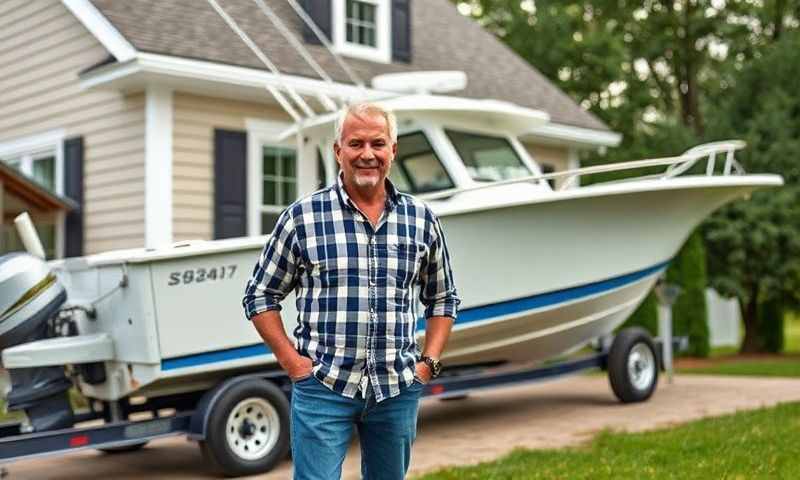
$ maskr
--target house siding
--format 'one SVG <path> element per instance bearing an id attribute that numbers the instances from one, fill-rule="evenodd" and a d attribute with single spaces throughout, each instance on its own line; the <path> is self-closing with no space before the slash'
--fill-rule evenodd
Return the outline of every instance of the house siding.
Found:
<path id="1" fill-rule="evenodd" d="M 196 239 L 207 240 L 214 239 L 214 184 L 213 180 L 214 162 L 214 129 L 224 129 L 245 131 L 247 118 L 289 121 L 285 113 L 273 105 L 201 96 L 182 92 L 175 92 L 173 102 L 173 237 L 176 242 Z"/>
<path id="2" fill-rule="evenodd" d="M 530 143 L 523 143 L 523 145 L 531 156 L 539 165 L 548 164 L 552 166 L 555 172 L 565 171 L 569 169 L 569 148 L 550 145 L 546 145 Z M 556 186 L 559 186 L 565 180 L 560 178 L 556 180 Z"/>
<path id="3" fill-rule="evenodd" d="M 109 53 L 58 0 L 5 0 L 0 6 L 0 143 L 63 128 L 68 136 L 82 136 L 84 140 L 84 169 L 85 254 L 114 249 L 144 246 L 144 97 L 143 93 L 123 94 L 115 91 L 81 90 L 78 77 L 79 72 L 106 59 Z"/>

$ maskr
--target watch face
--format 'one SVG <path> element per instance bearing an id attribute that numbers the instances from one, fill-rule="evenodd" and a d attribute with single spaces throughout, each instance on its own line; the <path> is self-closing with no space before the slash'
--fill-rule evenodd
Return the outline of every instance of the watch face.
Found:
<path id="1" fill-rule="evenodd" d="M 440 374 L 441 368 L 441 362 L 437 360 L 431 360 L 430 363 L 431 369 L 434 377 L 438 376 Z"/>

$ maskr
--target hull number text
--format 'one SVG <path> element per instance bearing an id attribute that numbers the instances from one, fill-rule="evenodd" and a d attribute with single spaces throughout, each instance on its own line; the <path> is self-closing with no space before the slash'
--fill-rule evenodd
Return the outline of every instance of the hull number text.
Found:
<path id="1" fill-rule="evenodd" d="M 171 272 L 169 275 L 168 286 L 173 286 L 183 284 L 200 283 L 210 281 L 218 281 L 232 278 L 236 270 L 236 265 L 229 265 L 220 267 L 202 268 L 191 269 L 177 272 Z"/>

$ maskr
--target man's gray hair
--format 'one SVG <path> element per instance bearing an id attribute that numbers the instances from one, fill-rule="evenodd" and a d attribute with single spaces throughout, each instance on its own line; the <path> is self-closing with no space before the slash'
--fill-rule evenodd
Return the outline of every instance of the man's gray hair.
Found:
<path id="1" fill-rule="evenodd" d="M 363 102 L 350 105 L 341 110 L 335 124 L 335 144 L 341 145 L 343 126 L 348 116 L 352 114 L 359 117 L 367 115 L 380 115 L 385 119 L 388 127 L 390 138 L 393 143 L 397 143 L 397 123 L 396 116 L 390 111 L 374 103 Z"/>

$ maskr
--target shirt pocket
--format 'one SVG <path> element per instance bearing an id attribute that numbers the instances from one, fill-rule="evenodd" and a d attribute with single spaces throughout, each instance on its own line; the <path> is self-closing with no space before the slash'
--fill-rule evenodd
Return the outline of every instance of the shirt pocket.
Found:
<path id="1" fill-rule="evenodd" d="M 404 289 L 410 288 L 414 279 L 417 277 L 422 259 L 426 250 L 424 245 L 411 242 L 389 245 L 388 252 L 387 267 L 390 284 L 393 279 L 396 287 Z"/>
<path id="2" fill-rule="evenodd" d="M 321 287 L 326 288 L 337 287 L 342 273 L 338 267 L 338 262 L 336 257 L 330 258 L 323 255 L 318 255 L 316 253 L 310 254 L 306 265 L 309 287 Z"/>

